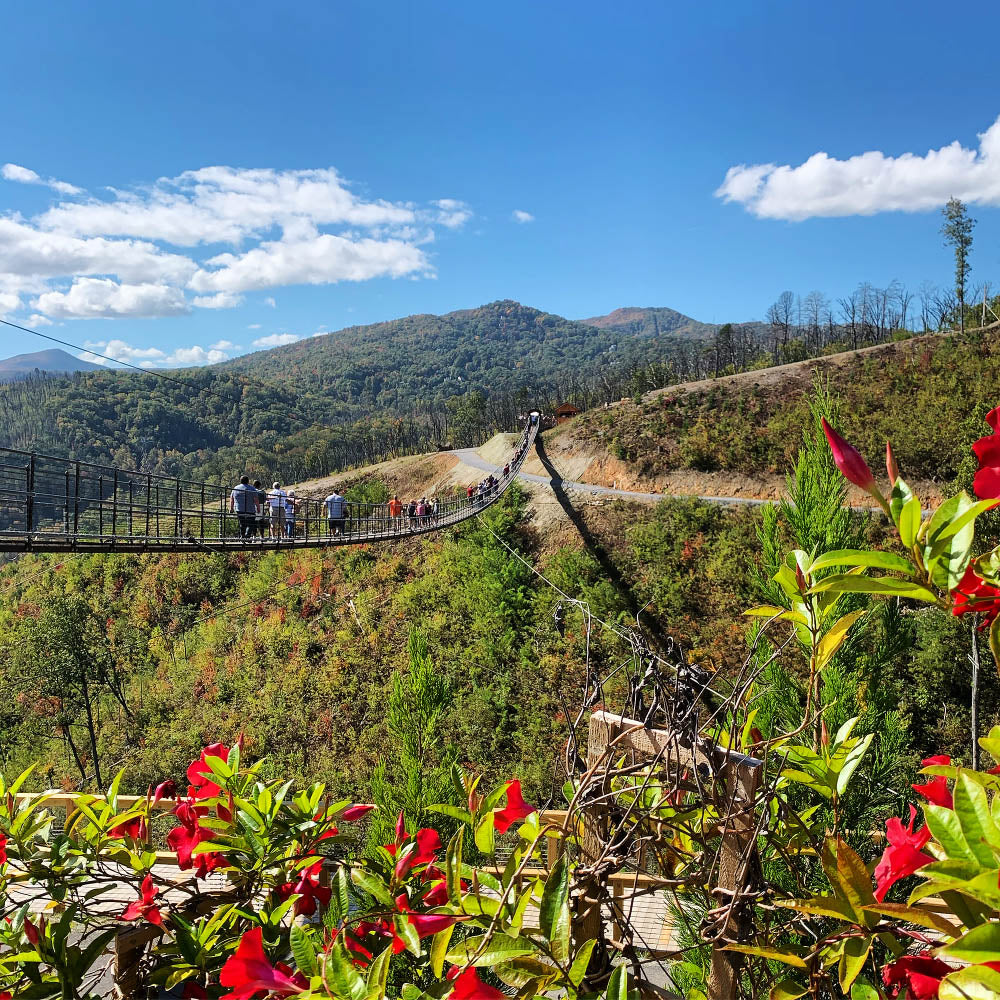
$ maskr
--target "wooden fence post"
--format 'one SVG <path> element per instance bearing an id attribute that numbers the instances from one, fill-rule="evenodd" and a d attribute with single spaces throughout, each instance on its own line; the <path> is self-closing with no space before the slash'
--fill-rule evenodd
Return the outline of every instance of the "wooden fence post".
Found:
<path id="1" fill-rule="evenodd" d="M 718 887 L 725 890 L 715 905 L 724 905 L 747 886 L 749 868 L 753 859 L 751 843 L 754 837 L 755 820 L 753 807 L 760 780 L 760 768 L 728 763 L 726 777 L 727 797 L 730 803 L 730 809 L 722 835 L 719 866 Z M 724 943 L 712 947 L 711 968 L 707 992 L 708 1000 L 730 1000 L 737 995 L 738 978 L 745 957 L 738 952 L 724 950 Z M 722 931 L 727 939 L 742 940 L 750 929 L 752 919 L 745 904 L 737 904 L 732 909 Z"/>
<path id="2" fill-rule="evenodd" d="M 600 938 L 602 931 L 602 925 L 600 879 L 593 875 L 584 882 L 582 894 L 577 898 L 573 930 L 576 948 L 586 940 Z M 583 830 L 580 863 L 584 866 L 594 864 L 600 855 L 605 839 L 607 823 L 607 808 L 603 803 L 592 806 L 584 805 L 581 811 Z M 611 737 L 611 726 L 602 713 L 594 712 L 589 720 L 587 770 L 600 765 Z M 595 791 L 604 793 L 603 785 Z"/>

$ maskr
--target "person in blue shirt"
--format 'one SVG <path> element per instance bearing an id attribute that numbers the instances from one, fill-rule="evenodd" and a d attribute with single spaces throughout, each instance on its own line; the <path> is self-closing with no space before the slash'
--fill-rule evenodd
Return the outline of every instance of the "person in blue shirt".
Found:
<path id="1" fill-rule="evenodd" d="M 325 498 L 324 502 L 328 523 L 328 533 L 334 535 L 343 535 L 345 526 L 345 499 L 335 488 L 332 493 Z"/>

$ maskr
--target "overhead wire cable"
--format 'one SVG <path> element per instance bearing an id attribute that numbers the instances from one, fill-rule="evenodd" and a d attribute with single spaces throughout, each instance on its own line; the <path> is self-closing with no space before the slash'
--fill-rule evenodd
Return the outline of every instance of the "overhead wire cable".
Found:
<path id="1" fill-rule="evenodd" d="M 630 642 L 631 638 L 621 629 L 601 619 L 590 610 L 588 602 L 582 601 L 569 595 L 549 579 L 539 570 L 512 547 L 485 522 L 480 514 L 477 519 L 496 540 L 530 570 L 535 575 L 569 602 L 580 607 L 589 618 L 615 634 L 625 642 Z M 677 669 L 674 665 L 650 649 L 647 653 L 660 663 L 673 669 Z M 707 685 L 699 685 L 702 689 L 711 693 L 720 698 L 726 697 Z"/>

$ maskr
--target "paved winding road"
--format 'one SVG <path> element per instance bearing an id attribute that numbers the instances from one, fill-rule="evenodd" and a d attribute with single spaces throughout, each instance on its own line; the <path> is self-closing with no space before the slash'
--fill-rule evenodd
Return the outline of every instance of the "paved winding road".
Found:
<path id="1" fill-rule="evenodd" d="M 518 475 L 522 480 L 565 490 L 604 496 L 615 496 L 649 502 L 657 502 L 680 495 L 631 491 L 610 487 L 567 480 L 522 472 Z M 451 452 L 464 464 L 483 471 L 497 473 L 502 467 L 493 464 L 482 458 L 474 448 L 455 449 Z M 710 503 L 733 505 L 758 506 L 772 501 L 753 498 L 710 496 L 701 495 L 693 498 Z"/>

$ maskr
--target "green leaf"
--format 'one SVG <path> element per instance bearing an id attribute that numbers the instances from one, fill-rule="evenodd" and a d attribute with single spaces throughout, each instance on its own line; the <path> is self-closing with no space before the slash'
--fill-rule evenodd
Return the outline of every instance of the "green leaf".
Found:
<path id="1" fill-rule="evenodd" d="M 733 951 L 782 963 L 800 969 L 807 969 L 807 964 L 801 956 L 792 952 L 781 951 L 777 949 L 741 944 L 731 944 L 725 946 L 724 950 Z"/>
<path id="2" fill-rule="evenodd" d="M 290 942 L 291 950 L 299 970 L 308 978 L 318 974 L 318 965 L 316 953 L 311 940 L 311 935 L 298 924 L 293 924 L 290 933 Z"/>
<path id="3" fill-rule="evenodd" d="M 838 839 L 836 843 L 836 867 L 840 889 L 867 926 L 874 927 L 878 922 L 877 915 L 865 912 L 865 907 L 875 902 L 871 877 L 862 859 L 845 841 Z"/>
<path id="4" fill-rule="evenodd" d="M 986 967 L 973 965 L 956 971 L 950 974 L 941 981 L 937 995 L 940 1000 L 993 1000 L 1000 995 L 1000 973 Z"/>
<path id="5" fill-rule="evenodd" d="M 787 978 L 772 986 L 769 996 L 771 1000 L 797 1000 L 808 993 L 808 986 L 803 986 L 793 979 Z"/>
<path id="6" fill-rule="evenodd" d="M 477 848 L 484 854 L 493 855 L 495 848 L 494 819 L 491 812 L 487 812 L 480 819 L 476 825 L 474 833 L 474 837 Z"/>
<path id="7" fill-rule="evenodd" d="M 606 1000 L 628 1000 L 628 974 L 624 965 L 619 965 L 614 970 L 610 978 L 605 995 Z"/>
<path id="8" fill-rule="evenodd" d="M 882 994 L 867 982 L 858 981 L 853 986 L 851 992 L 851 1000 L 881 1000 Z"/>
<path id="9" fill-rule="evenodd" d="M 847 754 L 843 761 L 838 774 L 836 788 L 838 795 L 842 795 L 846 792 L 850 779 L 869 749 L 875 733 L 869 733 L 868 735 L 857 741 Z"/>
<path id="10" fill-rule="evenodd" d="M 980 863 L 966 841 L 960 819 L 953 809 L 925 803 L 924 808 L 925 820 L 932 835 L 944 849 L 949 860 L 965 860 Z"/>
<path id="11" fill-rule="evenodd" d="M 436 978 L 440 979 L 442 974 L 443 966 L 453 932 L 456 925 L 452 924 L 435 934 L 432 941 L 430 952 L 430 961 L 432 973 Z M 387 952 L 391 950 L 387 948 Z"/>
<path id="12" fill-rule="evenodd" d="M 844 941 L 838 971 L 841 989 L 847 992 L 860 973 L 869 955 L 872 945 L 872 937 L 862 937 L 860 938 L 849 938 Z"/>
<path id="13" fill-rule="evenodd" d="M 810 573 L 834 566 L 844 566 L 877 568 L 912 575 L 916 572 L 916 568 L 909 560 L 894 554 L 877 550 L 864 550 L 847 549 L 831 551 L 820 556 L 810 566 Z"/>
<path id="14" fill-rule="evenodd" d="M 363 1000 L 368 992 L 365 981 L 355 967 L 342 942 L 339 938 L 328 950 L 325 971 L 326 978 L 340 997 L 347 997 L 351 1000 Z"/>
<path id="15" fill-rule="evenodd" d="M 817 649 L 817 669 L 823 669 L 831 660 L 845 640 L 850 629 L 859 618 L 866 613 L 866 609 L 862 608 L 848 614 L 837 620 L 820 640 Z"/>
<path id="16" fill-rule="evenodd" d="M 597 942 L 595 938 L 585 942 L 578 950 L 568 973 L 568 977 L 574 987 L 579 987 L 586 973 L 591 957 L 592 953 Z"/>
<path id="17" fill-rule="evenodd" d="M 987 922 L 973 928 L 960 938 L 941 949 L 941 953 L 960 961 L 975 964 L 1000 961 L 1000 923 Z"/>
<path id="18" fill-rule="evenodd" d="M 960 822 L 960 828 L 971 852 L 981 864 L 987 867 L 993 867 L 997 860 L 996 853 L 1000 853 L 1000 833 L 991 815 L 985 790 L 978 784 L 970 779 L 964 772 L 960 772 L 954 788 L 954 811 Z"/>
<path id="19" fill-rule="evenodd" d="M 446 885 L 449 898 L 452 903 L 457 904 L 461 898 L 461 875 L 463 842 L 465 827 L 460 827 L 452 837 L 449 842 L 446 854 Z"/>
<path id="20" fill-rule="evenodd" d="M 569 865 L 564 854 L 556 862 L 545 884 L 539 908 L 539 927 L 542 934 L 552 944 L 553 954 L 557 961 L 564 961 L 568 957 L 570 932 L 569 889 L 570 876 Z"/>
<path id="21" fill-rule="evenodd" d="M 385 947 L 371 963 L 366 973 L 366 985 L 367 989 L 366 1000 L 381 1000 L 385 996 L 392 953 L 391 947 Z"/>
<path id="22" fill-rule="evenodd" d="M 937 586 L 950 591 L 957 586 L 971 558 L 976 517 L 985 510 L 994 505 L 995 501 L 973 501 L 964 491 L 940 504 L 930 519 L 924 540 L 923 553 L 925 567 L 931 572 L 931 578 Z"/>
<path id="23" fill-rule="evenodd" d="M 883 902 L 875 905 L 868 905 L 864 907 L 865 911 L 891 917 L 897 920 L 917 924 L 944 934 L 953 935 L 957 932 L 955 925 L 935 912 L 907 905 Z"/>
<path id="24" fill-rule="evenodd" d="M 430 811 L 446 815 L 459 821 L 467 824 L 472 822 L 472 815 L 467 809 L 449 804 L 436 804 L 426 807 Z"/>
<path id="25" fill-rule="evenodd" d="M 402 914 L 396 914 L 393 918 L 393 923 L 396 935 L 404 942 L 407 950 L 416 957 L 420 957 L 421 949 L 419 936 L 416 929 L 411 922 L 408 915 Z"/>
<path id="26" fill-rule="evenodd" d="M 462 941 L 446 955 L 446 961 L 452 964 L 461 965 L 467 964 L 482 946 L 483 950 L 474 961 L 476 967 L 492 966 L 517 957 L 535 954 L 537 949 L 530 939 L 523 937 L 513 939 L 504 935 L 496 935 L 491 938 L 486 935 L 480 935 Z"/>
<path id="27" fill-rule="evenodd" d="M 934 594 L 926 588 L 909 581 L 885 577 L 873 578 L 849 574 L 831 576 L 821 581 L 812 588 L 811 593 L 821 593 L 829 591 L 839 593 L 861 593 L 906 598 L 933 603 L 936 599 Z"/>
<path id="28" fill-rule="evenodd" d="M 376 875 L 363 869 L 355 868 L 351 871 L 351 878 L 357 886 L 388 907 L 395 908 L 395 903 L 388 888 L 382 879 Z"/>
<path id="29" fill-rule="evenodd" d="M 921 522 L 922 511 L 919 500 L 914 496 L 902 508 L 898 526 L 901 540 L 904 546 L 909 549 L 914 545 Z"/>
<path id="30" fill-rule="evenodd" d="M 743 612 L 744 616 L 758 617 L 763 618 L 781 620 L 788 620 L 804 626 L 808 624 L 807 616 L 797 611 L 793 611 L 770 605 L 762 605 Z"/>

